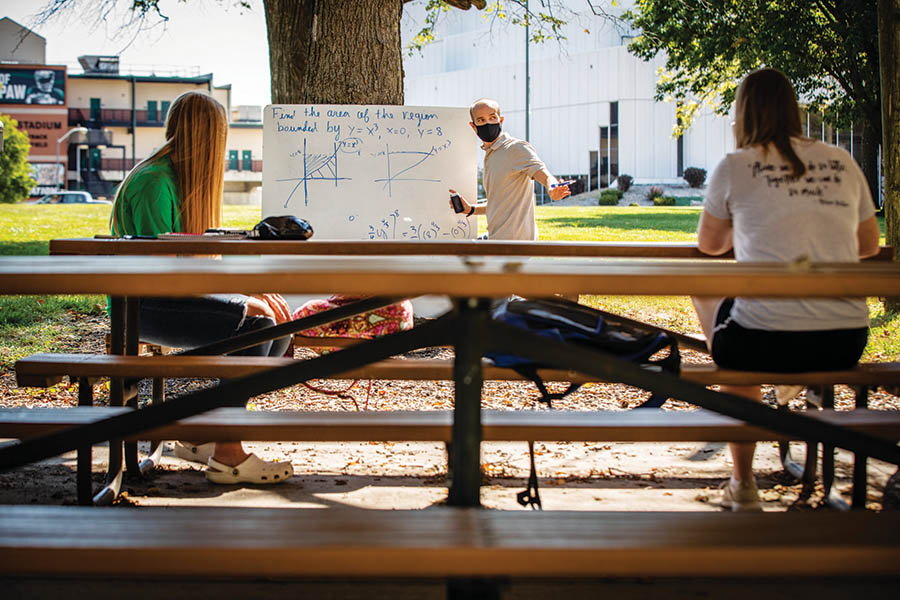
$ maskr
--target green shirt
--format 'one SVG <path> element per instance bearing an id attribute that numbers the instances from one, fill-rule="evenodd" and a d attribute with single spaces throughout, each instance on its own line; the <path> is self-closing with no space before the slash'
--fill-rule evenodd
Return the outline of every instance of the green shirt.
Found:
<path id="1" fill-rule="evenodd" d="M 141 166 L 134 172 L 121 192 L 121 197 L 116 206 L 115 221 L 118 226 L 118 234 L 129 235 L 156 235 L 161 233 L 180 232 L 181 228 L 180 217 L 180 201 L 176 179 L 169 157 L 164 157 Z"/>

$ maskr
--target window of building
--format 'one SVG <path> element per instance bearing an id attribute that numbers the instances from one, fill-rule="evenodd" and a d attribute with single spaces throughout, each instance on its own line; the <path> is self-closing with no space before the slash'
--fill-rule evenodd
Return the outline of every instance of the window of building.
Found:
<path id="1" fill-rule="evenodd" d="M 168 111 L 170 107 L 171 103 L 170 101 L 161 101 L 161 111 L 160 120 L 165 121 Z"/>
<path id="2" fill-rule="evenodd" d="M 864 128 L 862 123 L 856 122 L 852 124 L 850 141 L 851 147 L 851 153 L 856 161 L 861 165 L 863 161 L 863 154 L 862 133 Z M 877 164 L 881 164 L 879 161 Z"/>
<path id="3" fill-rule="evenodd" d="M 242 153 L 241 170 L 246 171 L 252 171 L 252 154 L 250 150 L 243 150 Z"/>
<path id="4" fill-rule="evenodd" d="M 824 140 L 824 135 L 823 122 L 820 114 L 815 112 L 807 113 L 807 136 L 815 139 Z"/>
<path id="5" fill-rule="evenodd" d="M 228 163 L 227 170 L 238 170 L 238 150 L 228 150 Z"/>
<path id="6" fill-rule="evenodd" d="M 599 154 L 599 171 L 598 186 L 602 188 L 608 187 L 611 181 L 617 177 L 619 173 L 618 152 L 618 102 L 611 102 L 609 108 L 610 125 L 607 127 L 600 127 Z"/>
<path id="7" fill-rule="evenodd" d="M 619 172 L 618 153 L 618 102 L 610 102 L 610 125 L 609 134 L 610 138 L 609 145 L 609 182 L 618 177 Z"/>
<path id="8" fill-rule="evenodd" d="M 590 181 L 589 186 L 589 190 L 595 190 L 598 186 L 598 151 L 589 151 L 589 177 Z"/>
<path id="9" fill-rule="evenodd" d="M 158 115 L 158 106 L 156 101 L 148 101 L 147 105 L 148 107 L 147 114 L 147 118 L 149 122 L 156 122 L 159 120 Z"/>
<path id="10" fill-rule="evenodd" d="M 609 187 L 609 127 L 600 126 L 599 149 L 600 162 L 599 167 L 600 170 L 598 182 L 599 187 L 604 188 Z"/>
<path id="11" fill-rule="evenodd" d="M 101 118 L 101 98 L 90 98 L 90 120 L 95 121 L 99 121 Z"/>
<path id="12" fill-rule="evenodd" d="M 102 159 L 101 150 L 98 148 L 90 148 L 89 161 L 89 170 L 92 172 L 97 172 L 101 169 Z"/>

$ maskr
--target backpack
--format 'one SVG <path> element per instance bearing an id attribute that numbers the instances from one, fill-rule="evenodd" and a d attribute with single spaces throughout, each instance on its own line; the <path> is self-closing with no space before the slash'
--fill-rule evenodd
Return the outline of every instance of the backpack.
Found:
<path id="1" fill-rule="evenodd" d="M 521 328 L 552 339 L 612 354 L 622 359 L 640 364 L 648 368 L 661 369 L 678 375 L 680 368 L 680 356 L 677 339 L 670 333 L 651 326 L 646 327 L 626 319 L 620 321 L 614 316 L 568 300 L 553 298 L 530 300 L 515 297 L 500 301 L 492 310 L 492 318 L 497 321 Z M 552 409 L 552 400 L 560 399 L 577 390 L 582 384 L 573 383 L 562 393 L 549 393 L 537 370 L 557 365 L 540 364 L 515 354 L 490 352 L 485 354 L 497 366 L 510 368 L 534 382 L 542 396 L 538 399 Z M 522 506 L 540 507 L 533 448 L 533 442 L 529 442 L 531 465 L 528 488 L 516 497 Z M 666 401 L 666 395 L 653 393 L 640 407 L 659 407 Z M 652 355 L 668 348 L 667 356 L 651 361 Z"/>
<path id="2" fill-rule="evenodd" d="M 492 311 L 492 319 L 518 327 L 555 340 L 613 354 L 622 359 L 678 374 L 680 367 L 680 356 L 677 339 L 669 333 L 648 325 L 644 328 L 631 322 L 617 321 L 614 316 L 574 302 L 558 298 L 530 300 L 519 298 L 501 300 Z M 534 382 L 541 393 L 540 400 L 552 408 L 552 400 L 560 399 L 577 390 L 581 384 L 573 384 L 563 393 L 550 393 L 537 373 L 537 369 L 551 367 L 514 354 L 500 353 L 485 353 L 486 357 L 492 360 L 496 366 L 510 368 Z M 667 400 L 663 395 L 654 394 L 640 407 L 659 407 Z M 653 355 L 665 348 L 669 349 L 668 355 L 662 359 L 650 360 Z"/>

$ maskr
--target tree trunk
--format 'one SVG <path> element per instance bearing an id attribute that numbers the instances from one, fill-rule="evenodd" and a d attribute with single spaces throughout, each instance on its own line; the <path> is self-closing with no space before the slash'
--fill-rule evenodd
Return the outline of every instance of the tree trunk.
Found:
<path id="1" fill-rule="evenodd" d="M 400 29 L 403 0 L 381 0 L 374 2 L 359 0 L 264 0 L 270 60 L 272 102 L 306 104 L 403 104 L 403 77 Z"/>
<path id="2" fill-rule="evenodd" d="M 900 58 L 900 0 L 878 0 L 879 40 L 880 52 L 883 143 L 882 148 L 885 201 L 886 244 L 896 248 L 900 247 L 900 88 L 898 62 Z M 895 298 L 887 300 L 885 308 L 894 312 L 900 311 L 900 299 Z"/>

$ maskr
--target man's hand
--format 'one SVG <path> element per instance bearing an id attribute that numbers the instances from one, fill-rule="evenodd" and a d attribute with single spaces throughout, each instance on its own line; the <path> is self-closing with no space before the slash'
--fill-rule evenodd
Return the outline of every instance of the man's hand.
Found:
<path id="1" fill-rule="evenodd" d="M 450 195 L 458 195 L 464 211 L 458 214 L 467 214 L 471 209 L 472 205 L 468 203 L 465 199 L 454 190 L 449 188 Z M 452 201 L 447 200 L 451 209 L 455 212 Z"/>
<path id="2" fill-rule="evenodd" d="M 289 306 L 282 296 L 278 294 L 257 294 L 248 297 L 247 306 L 247 316 L 263 316 L 268 317 L 274 320 L 277 325 L 291 320 L 291 315 Z"/>
<path id="3" fill-rule="evenodd" d="M 570 181 L 565 182 L 558 182 L 551 185 L 548 191 L 551 200 L 555 202 L 571 194 L 569 187 Z"/>

